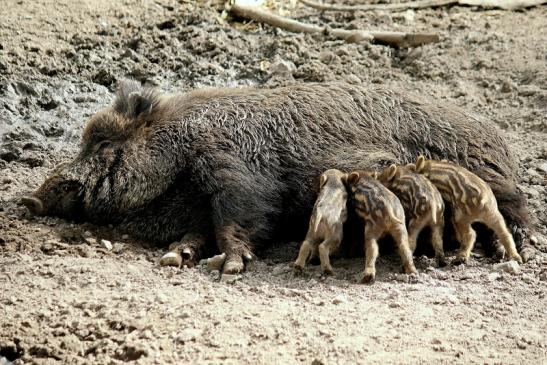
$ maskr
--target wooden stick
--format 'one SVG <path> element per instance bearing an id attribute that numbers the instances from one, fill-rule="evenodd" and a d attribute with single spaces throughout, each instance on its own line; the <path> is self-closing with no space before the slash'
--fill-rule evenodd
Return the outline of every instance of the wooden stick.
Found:
<path id="1" fill-rule="evenodd" d="M 374 10 L 401 11 L 409 9 L 413 9 L 432 8 L 453 5 L 461 5 L 476 6 L 486 8 L 498 8 L 506 10 L 511 10 L 536 6 L 547 3 L 547 0 L 419 0 L 400 3 L 384 4 L 345 5 L 319 3 L 311 0 L 299 0 L 302 4 L 315 9 L 323 11 L 369 11 Z"/>
<path id="2" fill-rule="evenodd" d="M 458 3 L 458 0 L 420 0 L 400 3 L 382 4 L 345 5 L 333 4 L 324 4 L 308 0 L 298 0 L 303 4 L 309 7 L 323 11 L 359 11 L 382 10 L 398 11 L 410 9 L 428 8 L 444 6 Z"/>
<path id="3" fill-rule="evenodd" d="M 307 33 L 316 33 L 328 35 L 332 35 L 333 37 L 343 39 L 348 42 L 353 43 L 364 41 L 372 41 L 398 48 L 405 48 L 416 47 L 425 44 L 438 42 L 440 37 L 436 34 L 424 33 L 411 33 L 397 32 L 333 29 L 316 25 L 304 23 L 268 12 L 258 7 L 253 6 L 239 5 L 236 3 L 231 6 L 230 11 L 239 16 L 248 19 L 267 24 L 292 32 Z"/>

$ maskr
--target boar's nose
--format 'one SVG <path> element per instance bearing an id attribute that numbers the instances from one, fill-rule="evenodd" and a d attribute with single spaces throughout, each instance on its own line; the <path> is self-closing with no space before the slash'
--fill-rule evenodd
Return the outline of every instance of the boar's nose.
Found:
<path id="1" fill-rule="evenodd" d="M 32 214 L 39 215 L 43 214 L 43 203 L 37 198 L 29 196 L 25 196 L 21 198 L 21 203 L 27 207 Z"/>

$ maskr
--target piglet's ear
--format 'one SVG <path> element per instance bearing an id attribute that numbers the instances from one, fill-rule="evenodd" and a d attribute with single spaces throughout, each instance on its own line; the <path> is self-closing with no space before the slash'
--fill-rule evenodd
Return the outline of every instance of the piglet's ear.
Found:
<path id="1" fill-rule="evenodd" d="M 397 167 L 394 163 L 387 168 L 387 172 L 386 176 L 388 181 L 394 179 L 397 173 Z"/>
<path id="2" fill-rule="evenodd" d="M 354 184 L 358 181 L 359 177 L 359 173 L 355 172 L 351 172 L 348 177 L 347 180 L 348 184 Z"/>
<path id="3" fill-rule="evenodd" d="M 157 103 L 159 99 L 159 94 L 154 88 L 143 88 L 136 80 L 125 80 L 120 83 L 118 88 L 114 106 L 115 111 L 123 115 L 128 118 L 136 118 L 140 116 L 150 114 Z"/>
<path id="4" fill-rule="evenodd" d="M 425 166 L 425 157 L 421 155 L 417 158 L 416 164 L 416 168 L 415 168 L 417 172 L 421 172 Z"/>
<path id="5" fill-rule="evenodd" d="M 327 180 L 327 176 L 324 174 L 323 173 L 320 177 L 320 182 L 319 187 L 321 188 L 326 184 Z"/>

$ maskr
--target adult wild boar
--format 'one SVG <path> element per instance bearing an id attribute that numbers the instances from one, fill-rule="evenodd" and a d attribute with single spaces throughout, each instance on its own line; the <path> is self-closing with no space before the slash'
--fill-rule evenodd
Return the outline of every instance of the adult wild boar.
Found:
<path id="1" fill-rule="evenodd" d="M 177 95 L 162 95 L 152 88 L 143 88 L 134 81 L 121 82 L 114 104 L 92 116 L 83 134 L 81 149 L 75 159 L 57 168 L 32 197 L 25 198 L 24 202 L 34 213 L 84 219 L 89 221 L 119 223 L 136 236 L 166 242 L 179 239 L 187 232 L 213 235 L 220 250 L 226 253 L 230 271 L 243 270 L 243 257 L 248 257 L 254 245 L 261 245 L 273 238 L 274 232 L 288 231 L 288 223 L 297 223 L 301 235 L 315 199 L 317 178 L 324 170 L 334 168 L 346 171 L 379 167 L 392 163 L 412 163 L 418 155 L 454 161 L 474 172 L 490 184 L 498 200 L 500 209 L 515 233 L 527 231 L 527 217 L 524 198 L 516 189 L 516 163 L 503 137 L 494 125 L 453 107 L 434 104 L 378 87 L 349 85 L 344 83 L 302 84 L 273 89 L 205 89 Z M 515 238 L 521 249 L 524 236 L 520 234 Z"/>

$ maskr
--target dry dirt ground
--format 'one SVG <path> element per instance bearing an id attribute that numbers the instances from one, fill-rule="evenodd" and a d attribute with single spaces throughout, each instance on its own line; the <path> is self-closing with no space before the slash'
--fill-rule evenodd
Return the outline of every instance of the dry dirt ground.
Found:
<path id="1" fill-rule="evenodd" d="M 421 363 L 547 364 L 547 259 L 545 237 L 547 233 L 547 7 L 517 12 L 458 7 L 401 12 L 320 13 L 309 9 L 285 9 L 303 21 L 350 28 L 432 31 L 440 33 L 442 42 L 410 51 L 291 33 L 223 16 L 222 7 L 205 1 L 135 0 L 2 0 L 0 12 L 0 364 L 47 363 L 245 363 L 370 364 Z M 364 259 L 335 260 L 336 277 L 326 278 L 312 265 L 300 276 L 294 276 L 289 265 L 297 253 L 297 242 L 274 247 L 252 263 L 241 280 L 231 283 L 219 282 L 218 273 L 195 269 L 160 268 L 157 261 L 165 249 L 139 243 L 108 228 L 74 224 L 54 218 L 31 218 L 17 202 L 19 196 L 36 188 L 55 164 L 74 156 L 85 118 L 110 102 L 115 81 L 126 76 L 157 85 L 165 91 L 186 90 L 205 85 L 255 85 L 269 87 L 295 82 L 342 80 L 357 83 L 377 83 L 460 105 L 495 121 L 503 129 L 520 161 L 520 188 L 527 196 L 539 243 L 540 254 L 516 273 L 494 271 L 494 261 L 476 250 L 470 266 L 437 269 L 427 257 L 416 258 L 420 276 L 411 282 L 398 273 L 398 258 L 388 255 L 380 257 L 377 283 L 367 286 L 356 284 Z M 107 237 L 115 242 L 111 252 L 93 240 Z"/>

